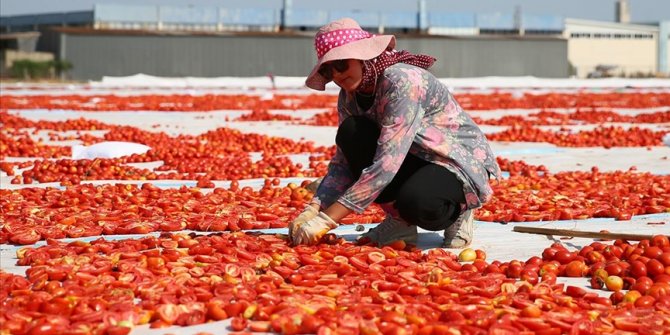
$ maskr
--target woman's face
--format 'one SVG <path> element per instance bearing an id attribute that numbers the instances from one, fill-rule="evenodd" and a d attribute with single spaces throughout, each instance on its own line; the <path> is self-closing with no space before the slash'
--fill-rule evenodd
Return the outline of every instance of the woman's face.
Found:
<path id="1" fill-rule="evenodd" d="M 363 75 L 362 61 L 354 59 L 348 59 L 344 60 L 338 60 L 329 62 L 322 65 L 319 71 L 319 73 L 327 79 L 332 81 L 341 88 L 350 93 L 354 92 L 359 85 L 361 84 Z"/>

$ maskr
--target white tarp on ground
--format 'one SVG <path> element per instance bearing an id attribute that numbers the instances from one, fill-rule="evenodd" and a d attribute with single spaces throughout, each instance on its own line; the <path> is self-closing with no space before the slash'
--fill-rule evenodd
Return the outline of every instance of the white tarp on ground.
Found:
<path id="1" fill-rule="evenodd" d="M 244 131 L 297 139 L 303 138 L 322 145 L 334 144 L 335 127 L 317 127 L 291 124 L 283 121 L 265 122 L 250 122 L 228 121 L 225 116 L 237 115 L 240 111 L 192 112 L 99 112 L 26 110 L 13 110 L 9 113 L 15 113 L 32 120 L 43 120 L 58 121 L 83 117 L 111 124 L 124 124 L 152 131 L 164 131 L 171 135 L 186 134 L 199 134 L 217 127 L 231 127 Z M 545 228 L 573 229 L 587 231 L 635 232 L 641 234 L 670 234 L 670 213 L 655 215 L 637 216 L 628 221 L 615 221 L 611 219 L 599 219 L 501 224 L 477 221 L 475 225 L 475 239 L 471 247 L 484 250 L 488 255 L 488 260 L 508 261 L 512 259 L 525 260 L 534 255 L 538 255 L 553 242 L 561 242 L 571 250 L 575 250 L 594 241 L 586 238 L 560 239 L 560 237 L 517 233 L 512 230 L 514 226 L 539 226 Z M 546 143 L 492 142 L 494 153 L 515 160 L 520 159 L 532 164 L 545 164 L 551 172 L 578 170 L 588 170 L 592 166 L 599 166 L 601 171 L 624 170 L 635 164 L 639 171 L 647 171 L 657 174 L 670 174 L 670 166 L 667 162 L 670 155 L 670 147 L 660 146 L 648 148 L 561 148 Z M 155 335 L 169 333 L 190 335 L 205 331 L 217 334 L 229 334 L 230 319 L 189 327 L 173 327 L 165 329 L 149 329 L 147 325 L 134 328 L 131 335 Z M 5 271 L 23 274 L 27 267 L 16 266 L 16 245 L 0 245 L 0 268 Z M 120 81 L 94 84 L 111 88 L 118 86 L 139 87 L 143 86 L 176 85 L 165 78 L 158 78 L 153 82 L 143 81 L 142 77 L 128 77 L 129 83 Z M 438 232 L 420 231 L 419 246 L 423 249 L 439 247 L 442 239 Z M 195 185 L 195 181 L 154 181 L 157 186 L 167 188 Z M 355 231 L 353 226 L 341 226 L 334 232 L 352 241 L 360 232 Z M 588 278 L 559 278 L 559 282 L 566 282 L 589 290 Z M 228 78 L 233 83 L 270 83 L 268 78 Z M 0 188 L 10 188 L 9 176 L 0 171 Z M 240 182 L 245 185 L 260 187 L 262 180 L 248 180 Z M 536 87 L 528 79 L 519 79 L 519 87 Z M 507 87 L 514 87 L 515 78 L 504 78 Z M 228 181 L 215 181 L 216 187 L 228 187 Z M 196 83 L 186 78 L 171 78 L 184 83 Z M 485 112 L 496 114 L 510 114 L 509 110 Z M 123 239 L 131 236 L 104 236 L 108 239 Z M 81 94 L 87 90 L 75 89 L 67 94 Z M 670 90 L 670 80 L 652 82 L 662 83 Z M 568 80 L 545 80 L 546 85 Z M 485 83 L 487 78 L 471 78 L 476 82 Z M 514 114 L 525 115 L 533 111 L 514 111 Z M 291 81 L 282 81 L 280 76 L 276 81 L 279 86 Z M 643 81 L 634 80 L 635 87 L 642 87 Z M 303 77 L 294 81 L 296 87 L 302 84 Z M 286 228 L 267 232 L 286 233 Z M 609 295 L 608 291 L 595 291 L 602 295 Z M 98 181 L 92 183 L 118 182 L 122 181 Z M 598 85 L 607 86 L 602 80 Z M 158 128 L 152 127 L 157 123 L 161 124 Z M 285 183 L 296 179 L 284 179 Z M 17 187 L 26 187 L 26 185 L 13 185 Z"/>
<path id="2" fill-rule="evenodd" d="M 113 141 L 106 141 L 87 146 L 77 144 L 72 146 L 72 159 L 83 159 L 106 158 L 115 158 L 132 155 L 133 154 L 143 154 L 152 148 L 145 145 L 137 143 Z"/>
<path id="3" fill-rule="evenodd" d="M 670 79 L 651 78 L 647 79 L 612 78 L 592 79 L 556 78 L 540 78 L 529 76 L 521 77 L 488 77 L 466 78 L 440 78 L 444 83 L 451 87 L 458 88 L 474 88 L 478 89 L 495 88 L 666 88 L 670 89 Z M 160 77 L 142 74 L 122 77 L 104 76 L 101 81 L 93 81 L 88 84 L 94 87 L 125 87 L 129 86 L 148 87 L 216 87 L 239 88 L 273 88 L 271 77 L 213 77 L 209 78 L 199 77 L 182 77 L 178 78 Z M 287 77 L 279 76 L 274 78 L 274 88 L 303 88 L 305 77 Z M 326 88 L 335 90 L 338 88 L 331 82 Z"/>

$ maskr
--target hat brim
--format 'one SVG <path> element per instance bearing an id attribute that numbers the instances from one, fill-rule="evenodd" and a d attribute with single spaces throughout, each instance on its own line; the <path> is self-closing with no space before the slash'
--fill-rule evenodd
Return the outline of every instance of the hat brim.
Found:
<path id="1" fill-rule="evenodd" d="M 356 41 L 331 49 L 319 59 L 305 81 L 305 85 L 310 88 L 321 91 L 325 90 L 325 86 L 329 81 L 318 73 L 318 71 L 322 64 L 331 61 L 343 59 L 353 59 L 366 60 L 374 58 L 378 56 L 389 47 L 394 49 L 395 45 L 395 36 L 391 35 L 380 35 Z"/>

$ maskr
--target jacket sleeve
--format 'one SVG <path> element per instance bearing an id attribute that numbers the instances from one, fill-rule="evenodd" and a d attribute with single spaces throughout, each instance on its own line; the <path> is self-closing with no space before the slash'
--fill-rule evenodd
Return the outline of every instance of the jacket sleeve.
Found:
<path id="1" fill-rule="evenodd" d="M 372 165 L 362 171 L 360 178 L 350 187 L 338 201 L 346 207 L 359 213 L 363 212 L 392 180 L 402 164 L 414 140 L 416 134 L 421 125 L 421 121 L 424 113 L 421 104 L 426 92 L 426 83 L 419 70 L 409 69 L 387 73 L 381 82 L 382 96 L 378 101 L 377 112 L 380 117 L 380 125 L 381 131 Z"/>
<path id="2" fill-rule="evenodd" d="M 317 190 L 315 196 L 315 201 L 319 203 L 321 208 L 324 209 L 328 207 L 341 197 L 342 195 L 353 182 L 353 178 L 348 166 L 346 159 L 338 147 L 334 156 L 331 160 L 328 166 L 328 172 L 324 177 Z"/>
<path id="3" fill-rule="evenodd" d="M 328 170 L 315 194 L 314 201 L 320 204 L 321 209 L 327 208 L 340 198 L 347 189 L 351 186 L 354 181 L 346 159 L 339 147 L 336 147 L 336 154 L 332 157 L 328 166 Z M 338 103 L 338 124 L 341 124 L 346 118 L 350 116 L 350 112 L 346 108 L 343 99 L 345 98 L 341 93 Z"/>

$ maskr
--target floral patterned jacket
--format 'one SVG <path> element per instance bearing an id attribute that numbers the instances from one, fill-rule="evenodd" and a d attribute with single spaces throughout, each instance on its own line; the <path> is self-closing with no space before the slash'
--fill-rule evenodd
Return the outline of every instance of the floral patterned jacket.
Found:
<path id="1" fill-rule="evenodd" d="M 373 104 L 369 110 L 362 110 L 357 104 L 354 97 L 341 90 L 338 102 L 339 123 L 352 115 L 365 116 L 379 124 L 381 132 L 372 165 L 364 170 L 358 180 L 353 180 L 345 158 L 339 148 L 329 164 L 328 172 L 316 192 L 315 200 L 320 203 L 322 208 L 326 208 L 336 201 L 359 214 L 366 209 L 391 181 L 409 152 L 427 161 L 443 166 L 454 173 L 463 184 L 467 208 L 480 207 L 491 198 L 493 191 L 489 184 L 490 177 L 500 178 L 500 170 L 484 134 L 458 104 L 446 86 L 429 72 L 421 68 L 403 63 L 398 63 L 387 68 L 377 82 Z"/>

